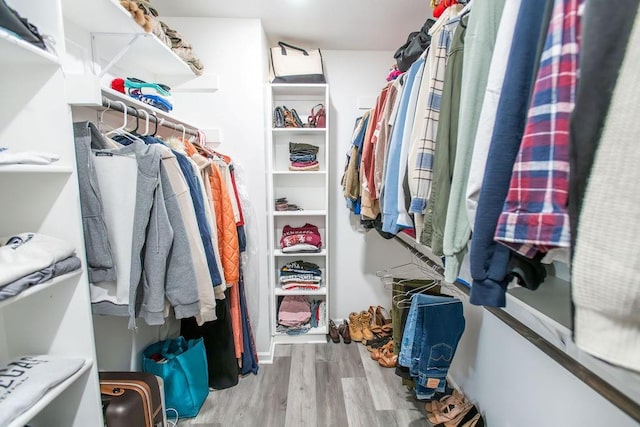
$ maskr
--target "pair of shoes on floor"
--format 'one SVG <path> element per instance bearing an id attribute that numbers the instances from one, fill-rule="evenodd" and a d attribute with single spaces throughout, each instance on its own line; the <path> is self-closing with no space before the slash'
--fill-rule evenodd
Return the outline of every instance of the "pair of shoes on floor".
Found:
<path id="1" fill-rule="evenodd" d="M 391 318 L 385 308 L 381 306 L 369 306 L 368 312 L 371 318 L 370 330 L 376 338 L 386 337 L 392 335 L 392 331 Z"/>
<path id="2" fill-rule="evenodd" d="M 328 333 L 328 337 L 335 343 L 340 343 L 340 337 L 342 337 L 344 343 L 348 345 L 351 341 L 348 324 L 347 325 L 346 319 L 338 328 L 334 321 L 330 319 L 329 322 Z"/>
<path id="3" fill-rule="evenodd" d="M 379 306 L 370 306 L 368 311 L 371 315 L 371 327 L 381 327 L 386 325 L 390 325 L 392 322 L 391 316 L 390 316 L 388 311 L 384 307 L 377 305 Z"/>
<path id="4" fill-rule="evenodd" d="M 371 354 L 371 358 L 377 361 L 380 366 L 388 368 L 395 368 L 397 365 L 397 361 L 398 357 L 394 350 L 394 342 L 391 338 L 389 341 L 377 348 L 372 349 Z"/>
<path id="5" fill-rule="evenodd" d="M 442 397 L 438 400 L 433 400 L 425 403 L 425 407 L 427 418 L 435 427 L 484 427 L 484 421 L 481 415 L 473 404 L 467 401 L 465 397 L 455 389 L 452 394 Z"/>
<path id="6" fill-rule="evenodd" d="M 359 342 L 363 342 L 374 339 L 374 335 L 371 329 L 371 313 L 363 311 L 359 313 L 353 312 L 349 314 L 349 332 L 352 340 Z"/>

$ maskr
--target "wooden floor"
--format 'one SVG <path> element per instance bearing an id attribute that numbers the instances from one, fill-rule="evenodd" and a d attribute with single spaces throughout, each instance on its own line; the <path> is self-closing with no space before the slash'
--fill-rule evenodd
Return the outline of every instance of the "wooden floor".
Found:
<path id="1" fill-rule="evenodd" d="M 354 343 L 348 344 L 329 344 L 281 345 L 277 346 L 273 365 L 261 365 L 259 373 L 240 379 L 238 386 L 225 390 L 211 392 L 197 417 L 179 422 L 179 426 L 216 427 L 312 427 L 317 426 L 362 427 L 417 427 L 431 425 L 425 420 L 423 403 L 414 399 L 391 369 L 383 368 L 370 358 L 369 353 L 363 345 Z"/>

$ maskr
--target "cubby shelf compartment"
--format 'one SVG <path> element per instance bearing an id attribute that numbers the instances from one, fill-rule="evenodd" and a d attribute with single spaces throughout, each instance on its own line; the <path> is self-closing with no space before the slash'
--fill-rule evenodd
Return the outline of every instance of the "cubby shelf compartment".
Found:
<path id="1" fill-rule="evenodd" d="M 57 277 L 43 283 L 29 287 L 24 291 L 13 297 L 0 301 L 0 308 L 14 303 L 20 300 L 31 297 L 30 296 L 67 282 L 76 278 L 81 275 L 81 269 L 73 272 Z"/>
<path id="2" fill-rule="evenodd" d="M 70 386 L 74 383 L 93 366 L 93 360 L 87 359 L 80 369 L 62 382 L 49 390 L 42 398 L 26 411 L 21 414 L 12 421 L 7 427 L 22 427 L 24 426 L 44 409 L 55 399 L 59 396 Z"/>
<path id="3" fill-rule="evenodd" d="M 59 59 L 51 53 L 18 38 L 2 28 L 0 28 L 0 61 L 3 65 L 14 64 L 29 64 L 50 65 L 59 66 Z"/>

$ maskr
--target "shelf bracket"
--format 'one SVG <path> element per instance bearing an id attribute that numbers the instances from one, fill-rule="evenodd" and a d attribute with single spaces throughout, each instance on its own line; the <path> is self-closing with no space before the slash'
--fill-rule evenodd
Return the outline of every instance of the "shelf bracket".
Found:
<path id="1" fill-rule="evenodd" d="M 92 61 L 94 69 L 94 74 L 101 78 L 108 72 L 110 68 L 116 64 L 129 50 L 139 38 L 148 36 L 150 34 L 141 34 L 105 33 L 91 33 L 91 43 Z M 100 63 L 100 58 L 98 54 L 97 39 L 100 36 L 117 36 L 124 37 L 122 36 L 130 37 L 124 46 L 120 50 L 116 52 L 106 65 L 102 67 L 99 73 L 95 70 L 96 65 Z"/>

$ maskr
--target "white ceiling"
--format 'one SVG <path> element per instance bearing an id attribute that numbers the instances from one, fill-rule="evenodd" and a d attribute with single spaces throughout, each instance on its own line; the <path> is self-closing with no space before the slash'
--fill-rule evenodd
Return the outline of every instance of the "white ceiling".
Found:
<path id="1" fill-rule="evenodd" d="M 270 43 L 274 45 L 279 40 L 329 50 L 395 50 L 403 44 L 410 32 L 419 30 L 426 19 L 432 15 L 428 0 L 234 0 L 153 0 L 153 4 L 161 16 L 193 17 L 244 18 L 260 18 Z"/>

